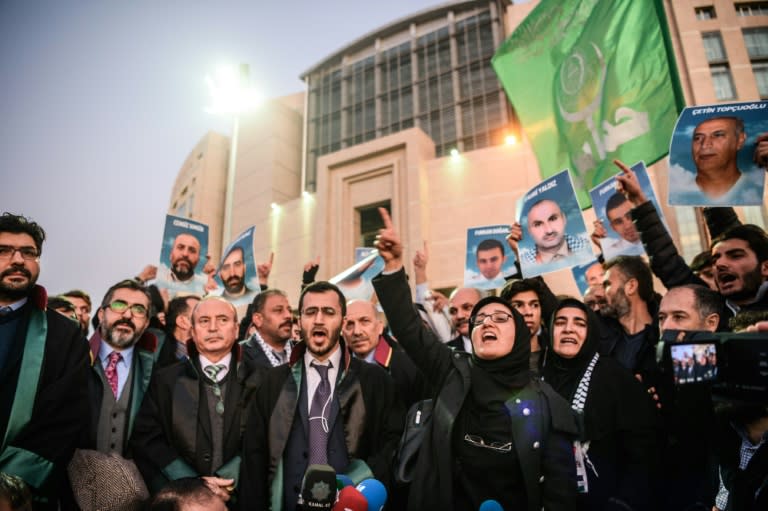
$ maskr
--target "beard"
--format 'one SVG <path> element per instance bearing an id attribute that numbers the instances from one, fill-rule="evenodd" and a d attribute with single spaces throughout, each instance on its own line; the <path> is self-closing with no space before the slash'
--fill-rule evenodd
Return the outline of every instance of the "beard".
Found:
<path id="1" fill-rule="evenodd" d="M 321 358 L 330 353 L 339 343 L 341 331 L 340 329 L 333 332 L 328 331 L 327 335 L 330 342 L 321 347 L 315 347 L 311 341 L 311 332 L 302 331 L 302 337 L 305 341 L 306 345 L 308 351 L 317 358 Z"/>
<path id="2" fill-rule="evenodd" d="M 120 319 L 109 325 L 106 326 L 106 331 L 102 331 L 102 337 L 105 342 L 114 348 L 123 349 L 134 345 L 138 340 L 143 332 L 138 332 L 135 325 L 130 320 L 124 319 Z M 121 325 L 129 325 L 133 330 L 132 334 L 116 330 L 116 328 Z"/>
<path id="3" fill-rule="evenodd" d="M 224 286 L 226 291 L 231 294 L 238 293 L 242 291 L 244 287 L 244 282 L 242 277 L 234 275 L 236 276 L 232 276 L 224 282 Z"/>
<path id="4" fill-rule="evenodd" d="M 0 296 L 12 301 L 17 301 L 29 295 L 37 280 L 37 275 L 33 275 L 28 269 L 23 266 L 12 266 L 0 273 Z M 21 284 L 9 283 L 5 282 L 5 278 L 14 273 L 22 273 L 27 279 L 27 283 Z"/>
<path id="5" fill-rule="evenodd" d="M 754 299 L 759 289 L 763 282 L 763 276 L 758 265 L 754 270 L 745 273 L 742 277 L 742 286 L 740 290 L 724 296 L 728 299 L 735 301 Z"/>
<path id="6" fill-rule="evenodd" d="M 624 316 L 630 312 L 630 304 L 623 289 L 619 289 L 611 303 L 600 307 L 601 313 L 607 316 L 618 319 Z"/>
<path id="7" fill-rule="evenodd" d="M 172 272 L 178 280 L 185 281 L 190 280 L 194 275 L 195 264 L 194 266 L 189 259 L 182 257 L 173 263 L 171 269 Z M 183 267 L 178 263 L 183 262 L 187 263 L 187 267 Z"/>

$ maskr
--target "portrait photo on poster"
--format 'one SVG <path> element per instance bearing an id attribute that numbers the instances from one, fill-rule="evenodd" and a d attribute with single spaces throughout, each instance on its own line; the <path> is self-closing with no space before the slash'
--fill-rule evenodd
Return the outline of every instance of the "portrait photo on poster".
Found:
<path id="1" fill-rule="evenodd" d="M 171 298 L 180 294 L 191 294 L 202 296 L 208 277 L 203 270 L 207 261 L 208 249 L 208 226 L 199 222 L 167 214 L 156 280 L 157 287 L 167 289 Z"/>
<path id="2" fill-rule="evenodd" d="M 605 260 L 609 260 L 619 255 L 645 255 L 645 251 L 630 213 L 633 206 L 625 196 L 617 190 L 616 176 L 611 176 L 590 191 L 590 195 L 594 212 L 596 219 L 601 221 L 606 232 L 606 237 L 601 239 L 601 249 Z M 664 223 L 663 211 L 660 206 L 644 162 L 638 162 L 631 167 L 646 198 L 652 202 Z"/>
<path id="3" fill-rule="evenodd" d="M 756 158 L 757 141 L 763 135 L 768 135 L 768 101 L 707 105 L 685 108 L 680 115 L 671 140 L 669 155 L 669 204 L 695 206 L 738 206 L 761 205 L 763 196 L 767 158 Z"/>
<path id="4" fill-rule="evenodd" d="M 594 257 L 589 238 L 568 170 L 566 169 L 531 188 L 525 196 L 520 221 L 524 236 L 519 243 L 520 262 L 522 274 L 527 278 L 585 263 Z"/>
<path id="5" fill-rule="evenodd" d="M 513 275 L 516 271 L 514 253 L 510 250 L 506 238 L 510 231 L 510 225 L 493 225 L 469 228 L 467 232 L 466 259 L 464 275 L 464 286 L 482 289 L 495 289 L 503 287 L 506 277 Z"/>
<path id="6" fill-rule="evenodd" d="M 379 255 L 377 250 L 373 249 L 365 258 L 328 280 L 338 286 L 344 295 L 347 301 L 355 299 L 370 301 L 374 293 L 372 279 L 384 269 L 384 259 Z"/>
<path id="7" fill-rule="evenodd" d="M 224 250 L 215 274 L 215 281 L 218 287 L 209 294 L 221 296 L 237 307 L 250 304 L 255 296 L 260 292 L 260 287 L 253 248 L 255 226 L 251 226 L 238 235 Z"/>

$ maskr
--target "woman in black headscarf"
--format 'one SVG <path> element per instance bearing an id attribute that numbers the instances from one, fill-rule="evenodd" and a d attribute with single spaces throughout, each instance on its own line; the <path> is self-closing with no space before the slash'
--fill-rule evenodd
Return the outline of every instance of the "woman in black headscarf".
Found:
<path id="1" fill-rule="evenodd" d="M 566 403 L 548 386 L 532 379 L 529 369 L 530 333 L 523 318 L 507 302 L 497 297 L 484 298 L 474 306 L 470 320 L 471 354 L 455 351 L 441 342 L 422 322 L 411 302 L 411 294 L 402 263 L 402 245 L 387 216 L 383 213 L 386 228 L 380 232 L 376 245 L 385 261 L 385 271 L 374 279 L 374 287 L 395 336 L 419 368 L 438 390 L 430 423 L 420 448 L 407 509 L 416 510 L 432 509 L 464 511 L 476 511 L 485 500 L 497 500 L 505 510 L 558 510 L 573 509 L 576 494 L 575 469 L 571 443 L 576 423 Z"/>
<path id="2" fill-rule="evenodd" d="M 551 323 L 552 349 L 548 354 L 543 368 L 543 379 L 569 402 L 582 419 L 582 432 L 575 448 L 580 496 L 579 501 L 580 509 L 596 510 L 621 509 L 643 510 L 649 508 L 651 487 L 650 481 L 653 461 L 656 453 L 652 401 L 638 381 L 625 369 L 613 360 L 599 355 L 599 325 L 593 312 L 581 302 L 571 297 L 561 301 L 553 314 Z"/>

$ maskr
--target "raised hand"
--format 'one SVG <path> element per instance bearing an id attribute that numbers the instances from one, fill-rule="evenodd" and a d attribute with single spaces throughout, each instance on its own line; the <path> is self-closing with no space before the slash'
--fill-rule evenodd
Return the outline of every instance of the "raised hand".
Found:
<path id="1" fill-rule="evenodd" d="M 612 161 L 618 168 L 622 170 L 622 173 L 616 176 L 617 184 L 617 190 L 624 195 L 633 206 L 638 206 L 648 200 L 640 186 L 634 171 L 618 159 Z"/>
<path id="2" fill-rule="evenodd" d="M 384 224 L 384 228 L 380 229 L 374 244 L 378 250 L 379 254 L 385 261 L 385 271 L 390 272 L 397 271 L 403 267 L 402 257 L 403 253 L 403 246 L 399 236 L 395 230 L 390 216 L 388 212 L 385 208 L 378 208 L 380 214 Z"/>
<path id="3" fill-rule="evenodd" d="M 274 252 L 271 252 L 269 258 L 268 262 L 259 263 L 257 266 L 257 272 L 260 284 L 266 286 L 270 274 L 274 259 Z"/>

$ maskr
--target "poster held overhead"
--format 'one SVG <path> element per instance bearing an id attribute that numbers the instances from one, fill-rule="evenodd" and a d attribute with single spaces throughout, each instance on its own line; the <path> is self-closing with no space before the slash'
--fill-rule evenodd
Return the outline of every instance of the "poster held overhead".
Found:
<path id="1" fill-rule="evenodd" d="M 208 278 L 203 269 L 207 259 L 208 249 L 208 226 L 199 222 L 167 214 L 166 219 L 162 245 L 156 280 L 157 287 L 168 290 L 169 298 L 186 295 L 203 296 Z"/>

